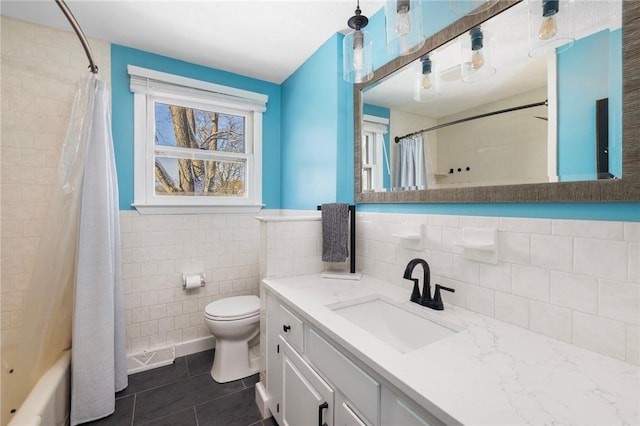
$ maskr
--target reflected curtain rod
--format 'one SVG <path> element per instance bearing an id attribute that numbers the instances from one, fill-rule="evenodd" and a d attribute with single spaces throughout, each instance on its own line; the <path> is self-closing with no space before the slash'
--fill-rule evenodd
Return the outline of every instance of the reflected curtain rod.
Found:
<path id="1" fill-rule="evenodd" d="M 514 107 L 482 114 L 457 120 L 447 123 L 445 123 L 410 133 L 401 137 L 395 137 L 395 142 L 397 143 L 401 140 L 405 138 L 421 134 L 430 131 L 435 130 L 457 124 L 482 118 L 505 113 L 539 106 L 548 106 L 548 100 L 545 101 Z"/>
<path id="2" fill-rule="evenodd" d="M 71 11 L 63 0 L 54 0 L 59 7 L 71 25 L 74 31 L 80 40 L 81 43 L 89 62 L 89 68 L 92 73 L 97 74 L 98 72 L 98 67 L 95 63 L 91 50 L 90 46 L 83 32 L 74 16 Z"/>

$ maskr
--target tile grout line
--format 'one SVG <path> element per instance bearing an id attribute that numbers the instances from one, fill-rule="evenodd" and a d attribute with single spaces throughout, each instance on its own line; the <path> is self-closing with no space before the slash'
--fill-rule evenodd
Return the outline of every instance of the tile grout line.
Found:
<path id="1" fill-rule="evenodd" d="M 133 394 L 133 399 L 134 397 L 133 404 L 131 418 L 131 426 L 134 426 L 135 414 L 136 405 L 137 399 L 137 392 Z"/>
<path id="2" fill-rule="evenodd" d="M 199 426 L 199 421 L 197 413 L 196 407 L 194 404 L 193 408 L 194 416 L 196 424 L 196 426 Z"/>
<path id="3" fill-rule="evenodd" d="M 194 408 L 198 406 L 200 406 L 206 404 L 223 399 L 224 398 L 229 397 L 233 395 L 235 395 L 249 388 L 244 388 L 246 389 L 240 389 L 236 391 L 223 395 L 217 397 L 212 399 L 200 402 L 201 403 L 194 404 Z"/>

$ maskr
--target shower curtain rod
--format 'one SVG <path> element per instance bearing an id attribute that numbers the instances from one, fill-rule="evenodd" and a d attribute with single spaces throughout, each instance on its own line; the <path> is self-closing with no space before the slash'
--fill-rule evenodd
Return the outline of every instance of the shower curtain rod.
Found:
<path id="1" fill-rule="evenodd" d="M 79 38 L 86 55 L 89 61 L 89 68 L 92 73 L 97 74 L 98 72 L 98 67 L 95 63 L 93 57 L 90 46 L 84 34 L 77 21 L 68 7 L 64 1 L 65 0 L 55 0 L 56 3 L 62 11 L 65 16 L 71 25 L 76 34 Z"/>
<path id="2" fill-rule="evenodd" d="M 548 100 L 545 101 L 523 105 L 506 109 L 495 111 L 461 119 L 446 123 L 445 123 L 428 128 L 419 130 L 400 137 L 395 137 L 395 142 L 397 143 L 401 140 L 405 138 L 421 134 L 430 131 L 435 130 L 457 124 L 482 118 L 505 113 L 539 106 L 548 106 Z"/>

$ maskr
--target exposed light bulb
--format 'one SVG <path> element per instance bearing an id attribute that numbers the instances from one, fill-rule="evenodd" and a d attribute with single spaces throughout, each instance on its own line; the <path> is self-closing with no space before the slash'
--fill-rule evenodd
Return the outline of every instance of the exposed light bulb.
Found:
<path id="1" fill-rule="evenodd" d="M 354 48 L 353 57 L 353 63 L 354 69 L 358 71 L 362 71 L 364 68 L 364 53 L 362 48 Z"/>
<path id="2" fill-rule="evenodd" d="M 482 52 L 482 50 L 474 50 L 471 56 L 471 67 L 475 70 L 479 69 L 480 68 L 484 65 L 485 59 L 484 61 L 484 56 Z"/>
<path id="3" fill-rule="evenodd" d="M 557 27 L 555 19 L 555 15 L 549 15 L 551 16 L 544 17 L 538 33 L 538 38 L 542 40 L 548 40 L 554 37 L 557 33 Z"/>
<path id="4" fill-rule="evenodd" d="M 423 74 L 421 80 L 421 88 L 424 90 L 429 90 L 432 86 L 432 79 L 430 74 Z"/>
<path id="5" fill-rule="evenodd" d="M 405 36 L 411 32 L 411 21 L 408 7 L 407 9 L 403 9 L 397 11 L 397 17 L 395 25 L 395 32 L 401 36 Z"/>
<path id="6" fill-rule="evenodd" d="M 362 70 L 364 67 L 364 53 L 363 49 L 364 43 L 364 37 L 361 31 L 357 30 L 354 34 L 353 41 L 353 63 L 354 69 L 358 70 Z"/>

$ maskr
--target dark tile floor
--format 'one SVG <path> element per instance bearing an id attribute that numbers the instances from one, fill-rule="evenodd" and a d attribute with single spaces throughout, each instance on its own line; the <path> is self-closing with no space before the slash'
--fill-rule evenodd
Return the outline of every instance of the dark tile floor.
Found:
<path id="1" fill-rule="evenodd" d="M 255 384 L 259 379 L 257 374 L 247 378 L 223 384 L 216 383 L 210 376 L 210 370 L 215 350 L 210 350 L 175 359 L 174 364 L 139 373 L 129 376 L 129 384 L 126 389 L 116 394 L 116 407 L 113 415 L 85 425 L 116 426 L 126 425 L 171 426 L 212 426 L 216 425 L 229 426 L 278 426 L 272 418 L 262 420 L 255 402 Z"/>

